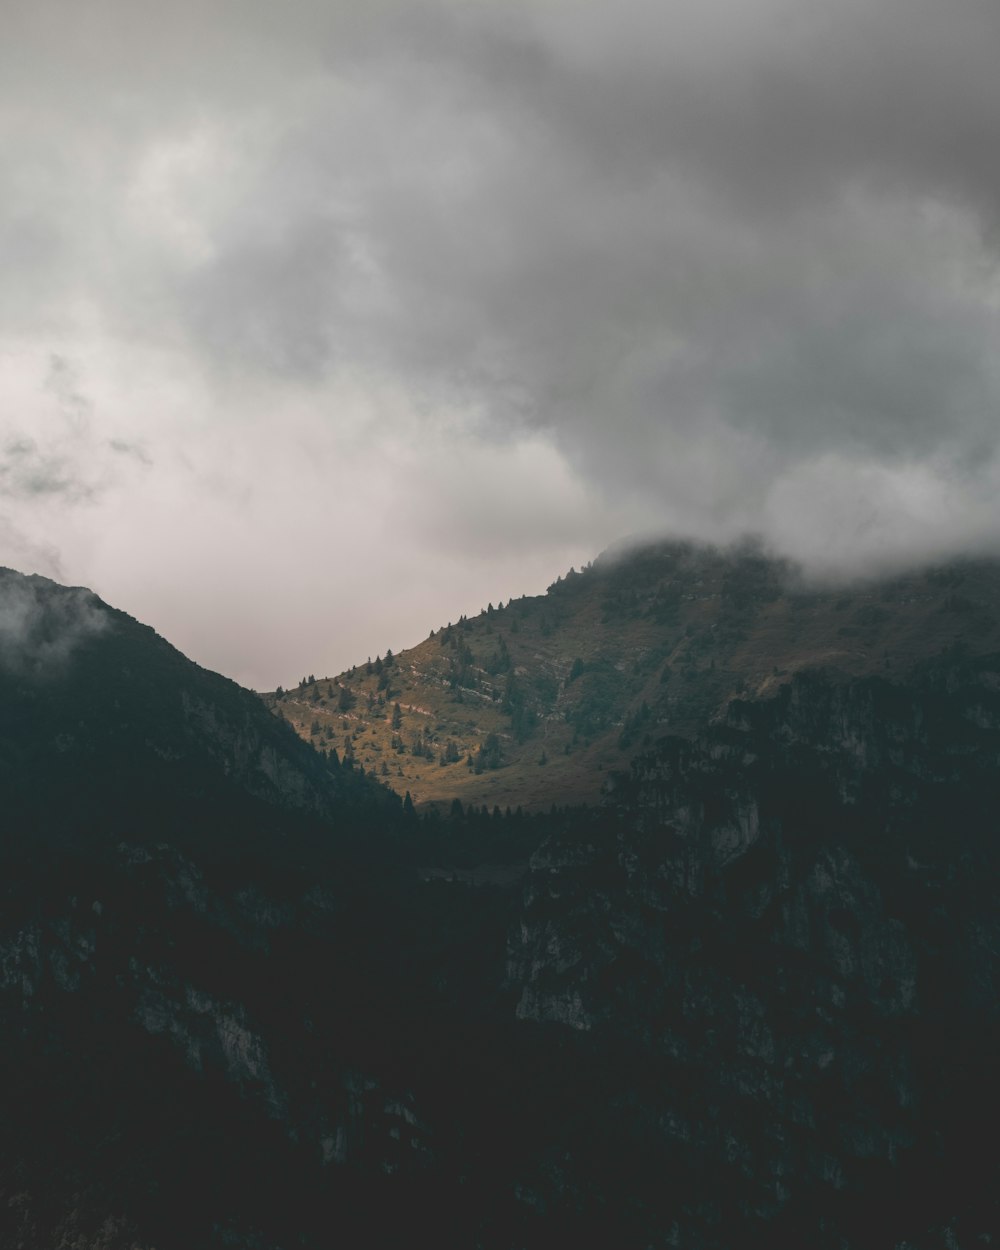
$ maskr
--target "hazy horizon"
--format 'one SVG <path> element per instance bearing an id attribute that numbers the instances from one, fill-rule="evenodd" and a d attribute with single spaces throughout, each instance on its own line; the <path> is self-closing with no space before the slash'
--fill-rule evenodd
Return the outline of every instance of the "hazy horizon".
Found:
<path id="1" fill-rule="evenodd" d="M 747 532 L 817 572 L 842 574 L 1000 549 L 1000 182 L 993 149 L 1000 126 L 1000 9 L 989 0 L 683 2 L 385 0 L 375 5 L 295 0 L 285 4 L 11 1 L 0 59 L 0 256 L 0 563 L 80 585 L 149 624 L 198 662 L 262 690 L 411 645 L 449 619 L 544 587 L 628 534 L 660 533 L 723 543 Z"/>

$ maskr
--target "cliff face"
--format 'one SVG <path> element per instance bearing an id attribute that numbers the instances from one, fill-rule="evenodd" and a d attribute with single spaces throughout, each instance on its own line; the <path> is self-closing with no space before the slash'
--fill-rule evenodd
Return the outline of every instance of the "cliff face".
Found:
<path id="1" fill-rule="evenodd" d="M 679 1245 L 816 1244 L 841 1246 L 986 1244 L 998 1225 L 989 1201 L 998 1156 L 987 1140 L 996 1109 L 997 971 L 1000 919 L 995 902 L 1000 699 L 997 661 L 954 661 L 931 666 L 907 688 L 802 675 L 769 701 L 733 704 L 726 723 L 693 743 L 670 739 L 640 758 L 613 786 L 617 813 L 584 830 L 569 827 L 550 837 L 534 856 L 522 916 L 509 944 L 508 973 L 521 1019 L 562 1022 L 603 1046 L 627 1048 L 643 1085 L 638 1105 L 620 1088 L 622 1103 L 673 1166 L 675 1242 Z"/>

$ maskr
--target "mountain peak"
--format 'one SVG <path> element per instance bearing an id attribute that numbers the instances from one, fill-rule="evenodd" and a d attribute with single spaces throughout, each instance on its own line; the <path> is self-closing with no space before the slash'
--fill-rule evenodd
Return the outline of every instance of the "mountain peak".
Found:
<path id="1" fill-rule="evenodd" d="M 384 790 L 358 775 L 331 769 L 329 761 L 300 740 L 262 706 L 258 697 L 228 679 L 195 665 L 150 628 L 102 602 L 92 591 L 0 569 L 0 781 L 9 823 L 57 837 L 94 836 L 104 841 L 142 827 L 150 837 L 162 828 L 186 830 L 191 840 L 212 835 L 214 812 L 232 803 L 245 813 L 248 830 L 281 827 L 286 812 L 322 819 L 356 803 L 393 802 Z"/>

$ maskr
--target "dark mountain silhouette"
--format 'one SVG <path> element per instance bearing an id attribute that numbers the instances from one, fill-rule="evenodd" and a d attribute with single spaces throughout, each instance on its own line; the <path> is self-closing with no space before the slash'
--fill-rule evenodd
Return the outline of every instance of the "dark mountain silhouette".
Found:
<path id="1" fill-rule="evenodd" d="M 0 773 L 6 823 L 23 843 L 25 830 L 47 839 L 106 841 L 118 835 L 149 842 L 161 832 L 187 843 L 223 841 L 236 806 L 244 838 L 287 824 L 289 811 L 314 820 L 341 818 L 349 807 L 395 806 L 385 791 L 345 771 L 334 769 L 265 710 L 255 696 L 229 680 L 194 665 L 150 629 L 81 588 L 64 588 L 48 580 L 0 569 Z M 213 817 L 215 807 L 231 818 L 220 826 Z"/>

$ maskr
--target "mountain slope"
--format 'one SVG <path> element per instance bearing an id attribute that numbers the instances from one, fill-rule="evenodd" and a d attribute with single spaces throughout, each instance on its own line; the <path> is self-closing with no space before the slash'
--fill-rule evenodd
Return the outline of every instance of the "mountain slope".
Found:
<path id="1" fill-rule="evenodd" d="M 7 828 L 58 837 L 133 835 L 139 829 L 150 839 L 159 828 L 191 842 L 212 828 L 213 806 L 243 805 L 246 837 L 263 824 L 281 825 L 289 811 L 315 819 L 332 817 L 342 796 L 354 803 L 390 802 L 381 788 L 348 773 L 331 771 L 327 762 L 266 711 L 252 693 L 190 662 L 150 629 L 80 588 L 67 588 L 45 579 L 0 569 L 0 782 Z"/>
<path id="2" fill-rule="evenodd" d="M 726 550 L 665 542 L 604 555 L 583 571 L 558 579 L 545 596 L 519 599 L 451 625 L 398 655 L 266 697 L 299 733 L 322 748 L 347 754 L 401 793 L 408 789 L 418 805 L 464 803 L 534 808 L 598 800 L 609 776 L 664 733 L 691 735 L 720 715 L 733 697 L 766 697 L 797 672 L 819 667 L 853 677 L 878 673 L 903 681 L 918 663 L 958 645 L 973 655 L 1000 649 L 1000 562 L 982 559 L 847 587 L 811 587 L 789 566 L 748 546 Z"/>
<path id="3" fill-rule="evenodd" d="M 62 1243 L 86 1250 L 257 1245 L 256 1231 L 235 1242 L 235 1229 L 288 1220 L 282 1204 L 300 1190 L 303 1206 L 344 1203 L 348 1183 L 331 1179 L 323 1163 L 330 1118 L 384 1051 L 370 1041 L 390 1012 L 372 1013 L 373 985 L 392 997 L 403 1016 L 416 1015 L 386 930 L 401 874 L 388 853 L 404 826 L 399 798 L 355 772 L 335 769 L 262 706 L 256 695 L 194 665 L 155 633 L 86 591 L 3 570 L 0 579 L 0 1042 L 6 1060 L 0 1086 L 0 1245 L 45 1250 Z"/>

